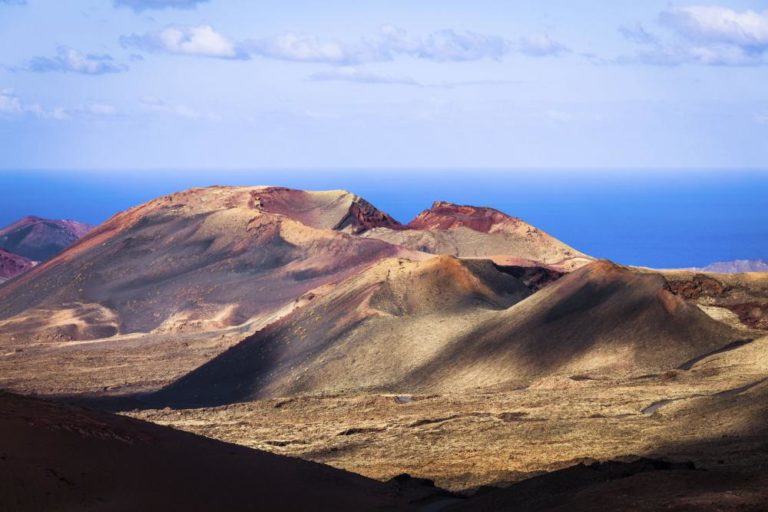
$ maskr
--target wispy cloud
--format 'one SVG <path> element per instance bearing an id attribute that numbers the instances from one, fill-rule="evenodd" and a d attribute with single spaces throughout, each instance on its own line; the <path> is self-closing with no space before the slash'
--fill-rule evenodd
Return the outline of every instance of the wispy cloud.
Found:
<path id="1" fill-rule="evenodd" d="M 60 107 L 50 109 L 46 109 L 38 103 L 31 103 L 23 101 L 12 89 L 2 89 L 0 92 L 0 116 L 9 117 L 16 117 L 28 115 L 38 118 L 47 119 L 64 120 L 70 117 L 66 110 Z"/>
<path id="2" fill-rule="evenodd" d="M 170 9 L 193 9 L 199 4 L 205 3 L 209 0 L 114 0 L 114 5 L 117 7 L 126 7 L 138 12 L 149 10 Z"/>
<path id="3" fill-rule="evenodd" d="M 246 56 L 233 41 L 218 32 L 209 25 L 201 25 L 197 26 L 168 26 L 163 29 L 141 35 L 134 34 L 121 37 L 121 44 L 125 47 L 131 47 L 150 52 L 157 52 L 181 55 L 228 59 L 246 58 Z"/>
<path id="4" fill-rule="evenodd" d="M 381 38 L 378 45 L 382 54 L 390 56 L 398 54 L 407 55 L 416 58 L 441 62 L 448 62 L 471 61 L 486 59 L 500 59 L 510 51 L 510 43 L 502 37 L 477 33 L 469 31 L 460 32 L 450 29 L 439 30 L 423 37 L 413 36 L 403 29 L 393 26 L 384 26 L 381 30 Z"/>
<path id="5" fill-rule="evenodd" d="M 619 62 L 643 63 L 657 65 L 671 65 L 692 64 L 726 66 L 752 66 L 768 64 L 768 11 L 761 13 L 749 10 L 738 11 L 725 7 L 713 5 L 692 5 L 681 7 L 674 7 L 660 13 L 658 18 L 661 27 L 667 29 L 673 38 L 665 38 L 651 34 L 641 25 L 619 28 L 623 35 L 628 39 L 640 45 L 641 49 L 633 55 L 620 57 Z"/>
<path id="6" fill-rule="evenodd" d="M 30 60 L 27 66 L 28 71 L 43 73 L 46 72 L 63 72 L 76 73 L 90 75 L 98 75 L 122 72 L 128 70 L 127 66 L 117 63 L 110 55 L 104 54 L 87 54 L 71 48 L 65 47 L 59 47 L 57 51 L 57 55 L 53 57 L 36 57 Z"/>
<path id="7" fill-rule="evenodd" d="M 704 44 L 724 44 L 736 46 L 748 52 L 762 52 L 768 49 L 768 11 L 761 13 L 749 10 L 739 12 L 729 8 L 711 5 L 695 5 L 697 6 L 678 7 L 663 12 L 660 16 L 661 22 L 671 27 L 687 39 Z"/>
<path id="8" fill-rule="evenodd" d="M 247 41 L 244 45 L 249 55 L 274 59 L 301 62 L 315 62 L 346 65 L 363 62 L 385 60 L 386 56 L 379 53 L 379 49 L 375 45 L 365 42 L 353 45 L 330 39 L 325 40 L 313 35 L 293 33 L 286 33 L 270 37 Z"/>
<path id="9" fill-rule="evenodd" d="M 157 113 L 169 115 L 189 120 L 198 120 L 203 119 L 211 121 L 220 120 L 217 115 L 208 114 L 183 104 L 171 103 L 155 97 L 144 97 L 139 100 L 140 105 L 147 111 Z"/>
<path id="10" fill-rule="evenodd" d="M 378 74 L 363 69 L 352 67 L 341 67 L 315 73 L 309 76 L 309 80 L 321 82 L 326 81 L 337 81 L 358 83 L 365 84 L 389 84 L 413 86 L 420 86 L 420 84 L 411 78 L 405 77 L 398 77 Z"/>
<path id="11" fill-rule="evenodd" d="M 343 66 L 352 66 L 366 63 L 391 61 L 400 56 L 436 62 L 461 62 L 488 59 L 497 60 L 514 51 L 537 57 L 555 56 L 568 51 L 567 47 L 546 35 L 529 36 L 513 42 L 499 36 L 447 29 L 436 31 L 423 36 L 413 35 L 398 27 L 384 26 L 373 36 L 350 42 L 307 34 L 289 32 L 262 38 L 236 41 L 218 32 L 208 25 L 193 26 L 170 26 L 161 30 L 140 35 L 134 34 L 120 38 L 123 45 L 145 51 L 230 59 L 264 58 L 297 62 L 322 63 Z"/>
<path id="12" fill-rule="evenodd" d="M 520 52 L 526 55 L 536 57 L 556 56 L 570 52 L 570 49 L 561 43 L 553 39 L 548 34 L 538 34 L 520 38 L 517 47 Z"/>
<path id="13" fill-rule="evenodd" d="M 0 0 L 0 5 L 25 5 L 27 4 L 26 0 Z"/>
<path id="14" fill-rule="evenodd" d="M 638 22 L 633 25 L 626 25 L 619 27 L 619 32 L 629 41 L 639 44 L 654 44 L 658 42 L 658 38 L 647 30 L 643 24 Z"/>

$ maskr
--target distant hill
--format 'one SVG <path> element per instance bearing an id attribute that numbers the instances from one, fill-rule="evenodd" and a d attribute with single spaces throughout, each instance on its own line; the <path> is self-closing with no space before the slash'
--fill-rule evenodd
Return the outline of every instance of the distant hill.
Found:
<path id="1" fill-rule="evenodd" d="M 355 236 L 357 232 L 376 226 L 398 226 L 395 221 L 354 194 L 343 191 L 307 192 L 277 187 L 210 187 L 171 194 L 119 213 L 89 233 L 75 245 L 0 290 L 0 319 L 21 315 L 3 329 L 24 336 L 26 332 L 66 339 L 93 339 L 121 333 L 199 331 L 240 325 L 259 315 L 268 315 L 291 305 L 305 293 L 353 274 L 383 258 L 416 253 L 383 241 Z"/>
<path id="2" fill-rule="evenodd" d="M 702 268 L 696 269 L 704 272 L 723 273 L 765 272 L 768 272 L 768 261 L 762 260 L 734 260 L 732 261 L 716 262 Z"/>
<path id="3" fill-rule="evenodd" d="M 56 220 L 46 219 L 34 216 L 27 216 L 5 227 L 0 230 L 0 249 L 37 261 L 46 261 L 59 253 L 81 238 L 92 229 L 91 225 L 72 220 Z"/>
<path id="4" fill-rule="evenodd" d="M 12 278 L 25 272 L 34 266 L 36 262 L 4 250 L 0 248 L 0 284 Z"/>
<path id="5" fill-rule="evenodd" d="M 92 339 L 120 333 L 202 331 L 244 324 L 250 320 L 291 306 L 307 292 L 352 276 L 384 258 L 401 257 L 414 261 L 431 257 L 431 253 L 483 257 L 491 253 L 501 260 L 523 261 L 535 266 L 539 260 L 568 268 L 574 260 L 585 264 L 591 259 L 525 223 L 495 210 L 438 203 L 405 227 L 357 195 L 344 191 L 305 191 L 276 187 L 207 187 L 164 196 L 118 214 L 89 233 L 80 242 L 0 292 L 0 320 L 17 317 L 3 328 L 25 337 L 27 332 L 64 339 Z M 41 229 L 42 222 L 17 223 L 14 231 Z M 436 244 L 426 246 L 412 237 L 434 240 Z"/>

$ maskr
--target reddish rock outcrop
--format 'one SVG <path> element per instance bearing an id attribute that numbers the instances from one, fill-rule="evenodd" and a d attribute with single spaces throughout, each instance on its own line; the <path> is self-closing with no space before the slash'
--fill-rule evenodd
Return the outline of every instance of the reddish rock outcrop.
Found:
<path id="1" fill-rule="evenodd" d="M 438 229 L 443 230 L 460 227 L 464 227 L 478 231 L 487 233 L 495 226 L 501 224 L 518 224 L 522 221 L 491 208 L 459 205 L 443 201 L 436 201 L 431 208 L 422 212 L 408 224 L 409 228 L 423 230 Z"/>

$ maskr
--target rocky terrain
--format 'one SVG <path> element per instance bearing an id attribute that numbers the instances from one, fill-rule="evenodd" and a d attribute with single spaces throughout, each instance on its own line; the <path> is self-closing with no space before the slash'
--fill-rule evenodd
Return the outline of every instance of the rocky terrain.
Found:
<path id="1" fill-rule="evenodd" d="M 276 187 L 211 187 L 171 194 L 117 214 L 68 249 L 0 287 L 0 388 L 111 411 L 260 451 L 242 451 L 244 459 L 282 461 L 263 452 L 309 460 L 362 475 L 351 488 L 370 489 L 370 503 L 396 509 L 412 506 L 426 510 L 591 510 L 602 494 L 609 509 L 757 510 L 764 501 L 768 452 L 764 422 L 768 375 L 768 273 L 719 274 L 697 271 L 658 271 L 624 266 L 587 256 L 520 220 L 493 209 L 438 202 L 404 225 L 356 195 L 343 191 L 309 192 Z M 3 394 L 6 405 L 34 423 L 34 415 L 63 414 L 54 406 Z M 98 421 L 148 429 L 157 428 L 108 415 Z M 52 442 L 88 452 L 83 440 L 56 438 Z M 4 496 L 19 496 L 18 481 Z M 198 443 L 200 438 L 188 436 L 178 443 Z M 237 490 L 232 500 L 245 499 L 245 490 Z M 433 480 L 453 496 L 420 479 Z M 141 457 L 141 445 L 129 456 Z"/>

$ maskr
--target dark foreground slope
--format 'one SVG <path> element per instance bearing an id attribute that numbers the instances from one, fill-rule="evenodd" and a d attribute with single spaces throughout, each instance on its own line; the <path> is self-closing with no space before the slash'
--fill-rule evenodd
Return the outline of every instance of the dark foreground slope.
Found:
<path id="1" fill-rule="evenodd" d="M 350 473 L 307 461 L 279 456 L 213 440 L 132 419 L 0 393 L 0 511 L 75 511 L 88 510 L 111 511 L 139 510 L 230 511 L 302 510 L 401 510 L 410 508 L 405 499 L 384 484 Z"/>
<path id="2" fill-rule="evenodd" d="M 533 293 L 522 281 L 488 262 L 462 261 L 443 256 L 422 262 L 388 260 L 336 286 L 333 291 L 235 346 L 156 395 L 159 400 L 178 405 L 214 405 L 259 398 L 310 393 L 374 390 L 408 393 L 448 393 L 482 387 L 515 388 L 534 384 L 538 379 L 583 374 L 637 374 L 672 369 L 697 356 L 712 352 L 741 338 L 744 334 L 715 320 L 666 290 L 667 281 L 659 274 L 641 273 L 603 261 L 593 263 Z"/>
<path id="3" fill-rule="evenodd" d="M 714 472 L 697 470 L 691 465 L 682 463 L 674 464 L 659 460 L 641 459 L 631 462 L 611 462 L 580 465 L 529 479 L 505 489 L 492 490 L 466 501 L 447 506 L 445 511 L 462 512 L 590 512 L 598 510 L 611 511 L 656 512 L 662 510 L 685 511 L 758 512 L 766 510 L 768 473 L 718 471 Z"/>

